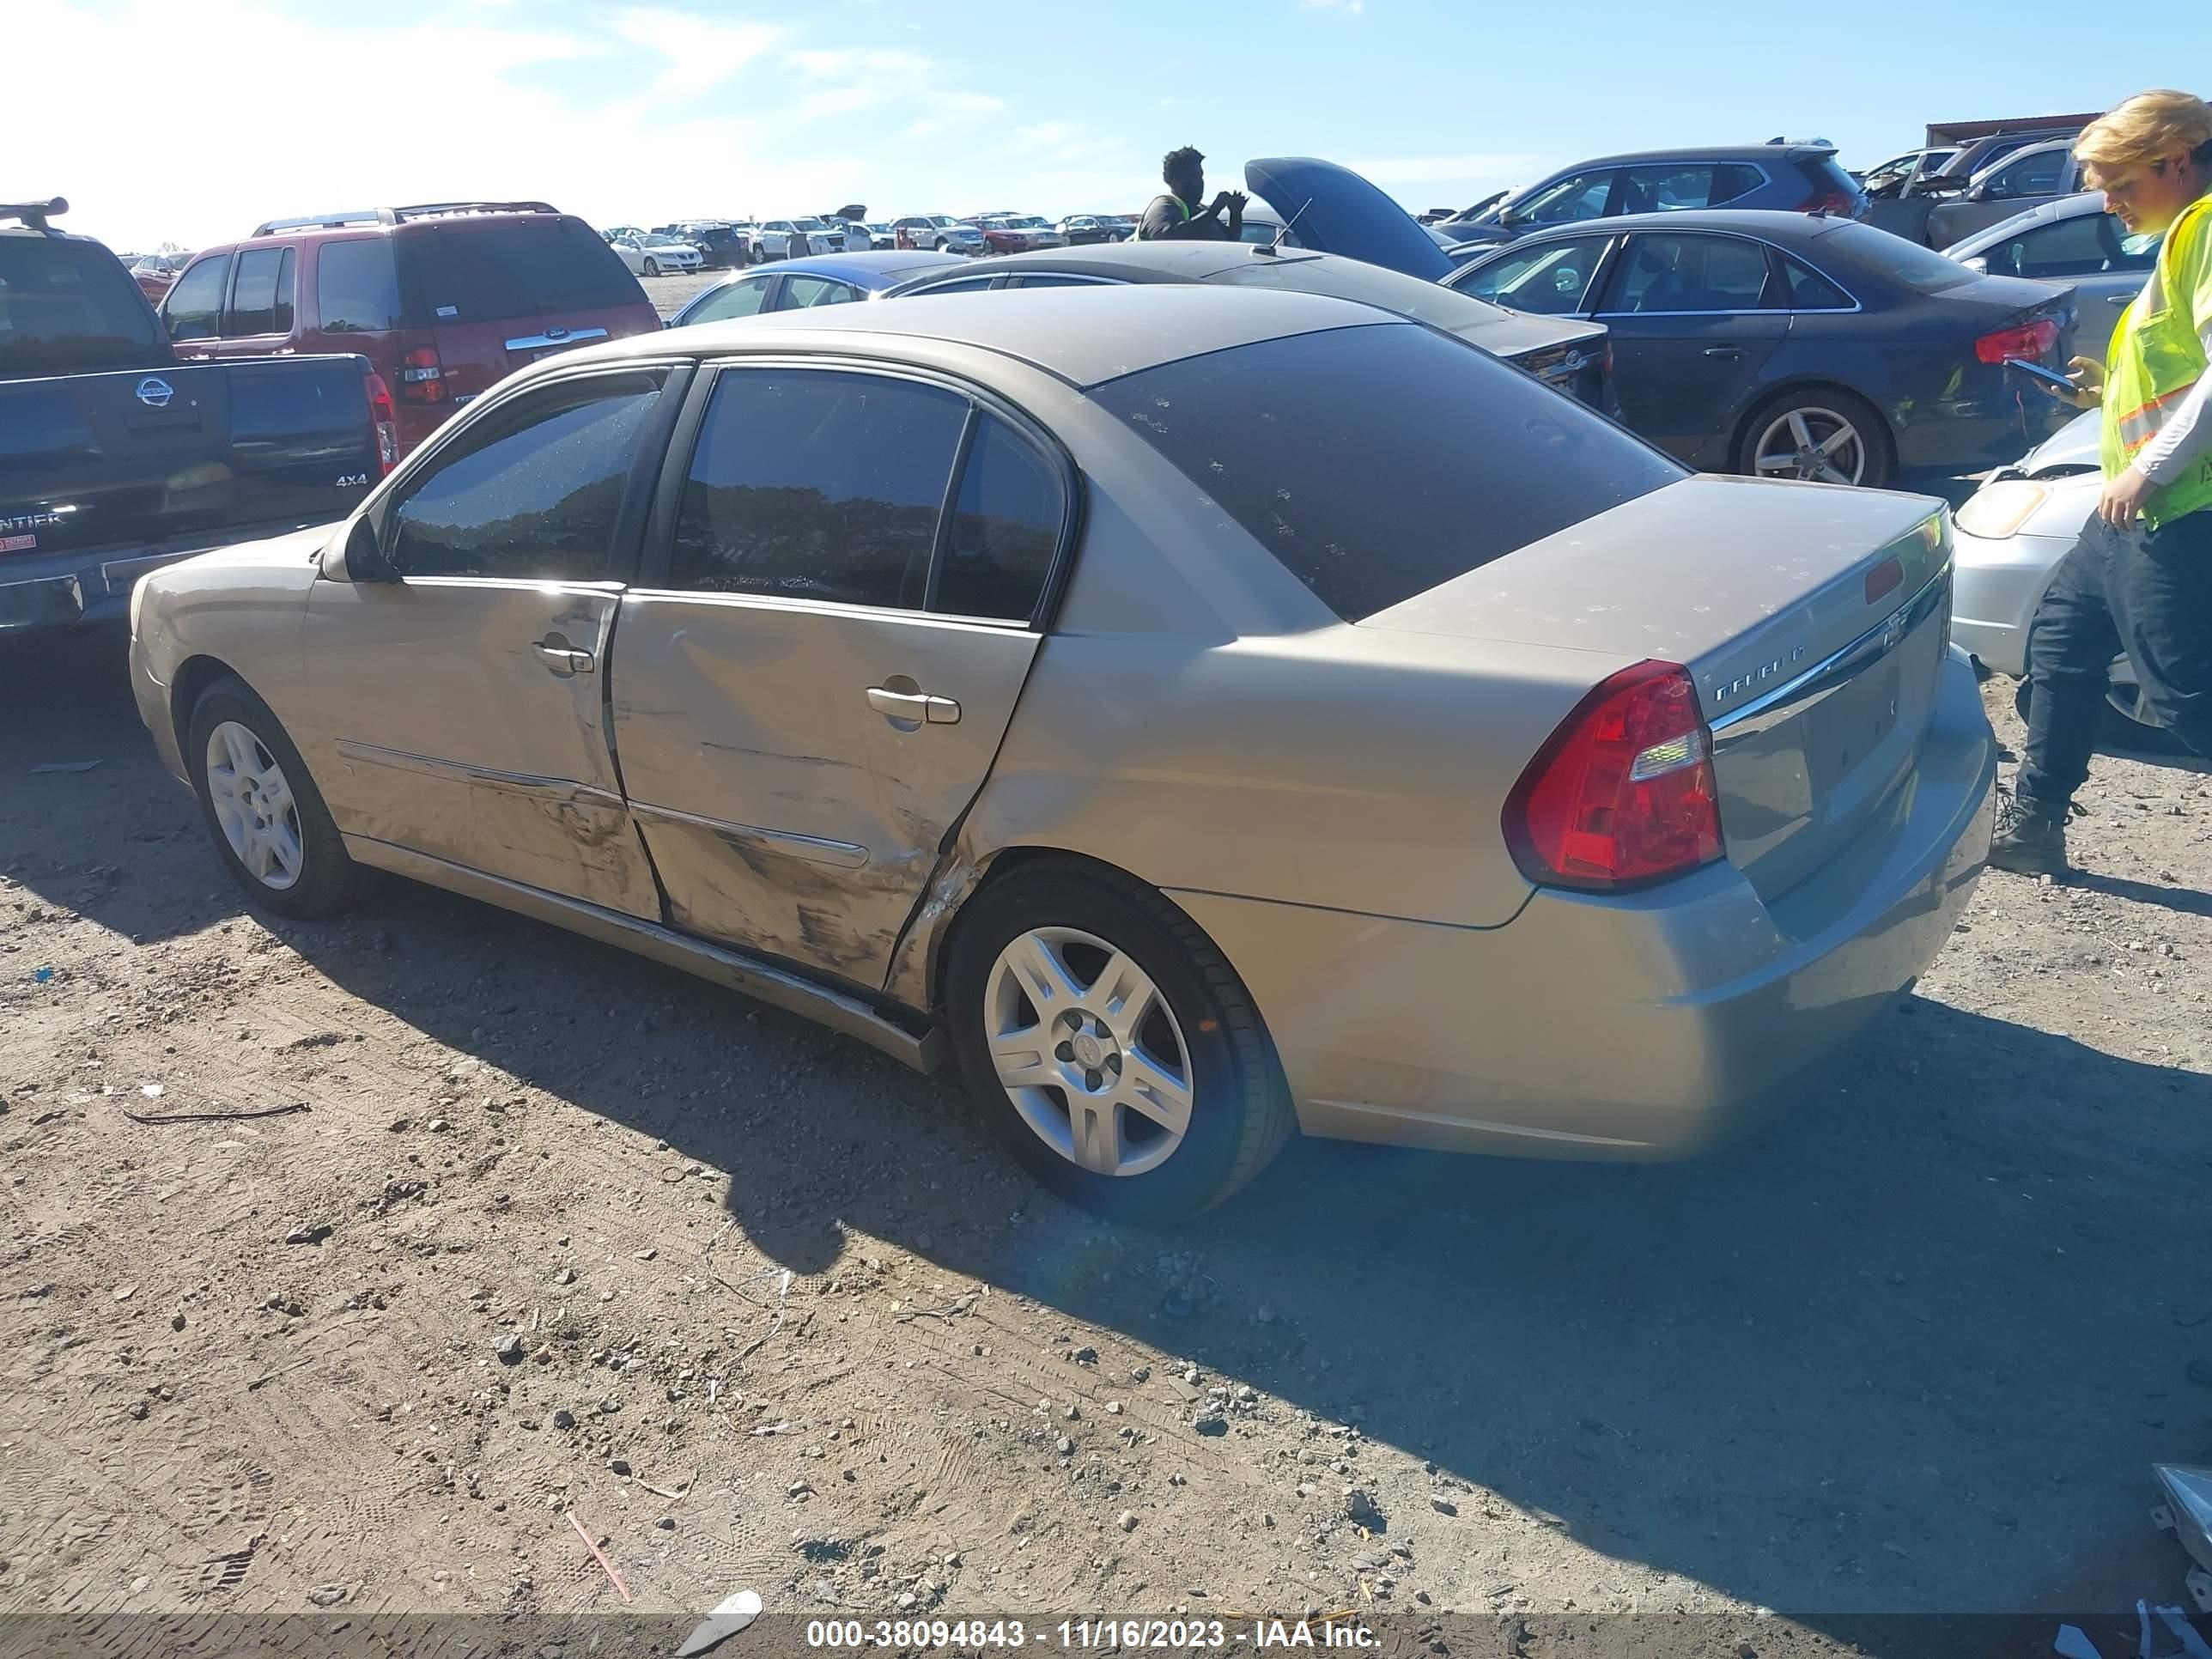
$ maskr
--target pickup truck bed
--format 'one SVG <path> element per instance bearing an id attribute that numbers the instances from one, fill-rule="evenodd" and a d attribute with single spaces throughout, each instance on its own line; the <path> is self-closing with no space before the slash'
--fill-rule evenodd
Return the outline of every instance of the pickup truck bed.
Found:
<path id="1" fill-rule="evenodd" d="M 349 511 L 381 476 L 390 459 L 389 411 L 373 402 L 387 397 L 363 357 L 337 355 L 179 363 L 137 284 L 100 244 L 52 232 L 35 211 L 25 229 L 0 228 L 0 637 L 119 617 L 138 574 L 191 553 L 336 519 Z"/>

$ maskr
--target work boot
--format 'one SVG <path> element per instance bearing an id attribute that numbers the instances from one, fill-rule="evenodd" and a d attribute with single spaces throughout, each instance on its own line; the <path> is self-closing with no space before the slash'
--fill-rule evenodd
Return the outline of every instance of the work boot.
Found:
<path id="1" fill-rule="evenodd" d="M 2061 877 L 2068 872 L 2065 837 L 2066 806 L 2050 808 L 2039 802 L 2017 796 L 1999 787 L 1994 836 L 1988 856 L 1989 866 L 2022 874 Z"/>

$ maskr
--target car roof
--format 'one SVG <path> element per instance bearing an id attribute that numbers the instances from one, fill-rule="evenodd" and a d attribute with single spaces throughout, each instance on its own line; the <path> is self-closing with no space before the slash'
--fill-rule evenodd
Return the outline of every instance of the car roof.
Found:
<path id="1" fill-rule="evenodd" d="M 1041 269 L 1137 283 L 1194 283 L 1249 258 L 1272 257 L 1252 252 L 1254 245 L 1239 242 L 1188 240 L 1131 241 L 1073 249 L 1048 249 L 958 261 L 963 272 L 987 273 Z M 1340 258 L 1296 250 L 1300 258 Z"/>
<path id="2" fill-rule="evenodd" d="M 881 343 L 872 354 L 896 359 L 902 338 L 961 347 L 1014 358 L 1083 389 L 1174 362 L 1258 342 L 1346 327 L 1411 325 L 1392 313 L 1355 302 L 1295 293 L 1184 284 L 1139 284 L 1076 293 L 1057 289 L 947 295 L 866 305 L 791 310 L 690 326 L 682 331 L 684 352 L 702 356 L 747 350 L 783 351 L 796 343 L 852 353 L 866 336 Z M 547 363 L 569 366 L 665 356 L 673 336 L 653 333 L 564 353 Z"/>
<path id="3" fill-rule="evenodd" d="M 1674 149 L 1619 154 L 1586 160 L 1568 167 L 1553 169 L 1543 176 L 1547 179 L 1595 167 L 1649 163 L 1755 161 L 1803 155 L 1831 155 L 1836 153 L 1832 146 L 1807 143 L 1801 143 L 1759 144 Z"/>
<path id="4" fill-rule="evenodd" d="M 1856 221 L 1839 216 L 1831 216 L 1790 211 L 1751 210 L 1684 210 L 1587 219 L 1531 231 L 1515 241 L 1497 245 L 1498 253 L 1586 234 L 1616 234 L 1658 228 L 1682 231 L 1735 232 L 1778 240 L 1801 240 L 1825 234 Z"/>
<path id="5" fill-rule="evenodd" d="M 940 267 L 966 266 L 975 262 L 927 250 L 879 250 L 865 252 L 858 251 L 793 258 L 750 269 L 741 275 L 747 276 L 781 274 L 814 275 L 862 283 L 887 283 L 892 278 L 920 274 Z"/>
<path id="6" fill-rule="evenodd" d="M 1943 251 L 1955 257 L 1970 257 L 2021 233 L 2024 228 L 2102 214 L 2107 211 L 2103 192 L 2089 190 L 2042 202 L 1958 240 Z"/>

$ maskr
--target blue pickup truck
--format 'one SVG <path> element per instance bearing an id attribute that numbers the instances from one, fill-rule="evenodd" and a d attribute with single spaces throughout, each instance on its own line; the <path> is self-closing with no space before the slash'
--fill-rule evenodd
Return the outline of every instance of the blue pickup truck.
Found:
<path id="1" fill-rule="evenodd" d="M 342 518 L 368 492 L 397 459 L 391 393 L 364 358 L 343 354 L 179 362 L 141 289 L 106 246 L 52 226 L 68 204 L 58 199 L 0 206 L 0 638 L 122 619 L 133 583 L 144 572 L 198 551 Z"/>

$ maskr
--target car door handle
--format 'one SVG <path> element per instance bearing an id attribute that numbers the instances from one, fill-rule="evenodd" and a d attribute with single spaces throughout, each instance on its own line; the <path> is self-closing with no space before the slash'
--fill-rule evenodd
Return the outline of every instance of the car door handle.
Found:
<path id="1" fill-rule="evenodd" d="M 556 674 L 567 675 L 592 673 L 596 666 L 595 658 L 591 652 L 572 647 L 563 635 L 554 633 L 532 644 L 532 650 L 541 662 Z"/>
<path id="2" fill-rule="evenodd" d="M 2130 304 L 2133 296 L 2119 295 L 2106 295 L 2106 304 L 2118 307 L 2123 307 Z"/>
<path id="3" fill-rule="evenodd" d="M 1706 348 L 1704 352 L 1705 356 L 1718 359 L 1740 359 L 1746 355 L 1743 348 L 1732 345 L 1719 345 Z"/>
<path id="4" fill-rule="evenodd" d="M 961 717 L 961 705 L 955 700 L 918 691 L 908 693 L 878 686 L 867 689 L 866 696 L 871 708 L 891 719 L 928 724 L 957 724 Z"/>

